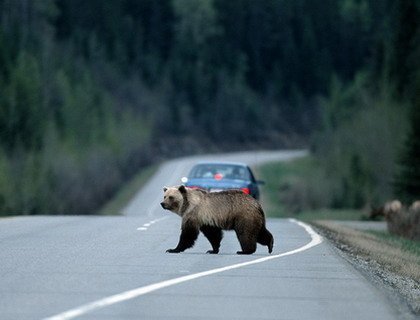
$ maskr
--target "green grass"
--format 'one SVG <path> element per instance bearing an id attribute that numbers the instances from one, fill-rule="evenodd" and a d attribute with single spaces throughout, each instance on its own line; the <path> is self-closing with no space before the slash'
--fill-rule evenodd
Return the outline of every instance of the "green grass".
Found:
<path id="1" fill-rule="evenodd" d="M 363 214 L 360 210 L 350 209 L 330 209 L 326 208 L 324 209 L 310 210 L 306 210 L 294 215 L 294 217 L 304 221 L 321 220 L 360 220 Z"/>
<path id="2" fill-rule="evenodd" d="M 121 214 L 122 210 L 135 195 L 153 175 L 158 169 L 158 165 L 154 165 L 146 167 L 142 170 L 127 184 L 106 204 L 105 204 L 101 210 L 99 210 L 99 214 L 104 215 L 116 215 Z"/>
<path id="3" fill-rule="evenodd" d="M 307 156 L 299 159 L 287 162 L 275 162 L 266 164 L 261 166 L 256 169 L 257 175 L 266 182 L 262 189 L 262 200 L 267 216 L 274 217 L 293 217 L 298 219 L 307 221 L 324 219 L 335 220 L 360 220 L 364 214 L 360 210 L 346 209 L 331 209 L 327 208 L 319 209 L 310 209 L 304 207 L 308 204 L 302 203 L 296 203 L 297 208 L 302 205 L 303 209 L 296 212 L 290 210 L 281 199 L 286 195 L 285 188 L 289 185 L 307 179 L 315 173 L 317 164 L 311 156 Z M 304 190 L 301 195 L 297 200 L 297 202 L 305 200 Z M 322 183 L 320 183 L 320 188 L 322 188 Z M 304 188 L 304 183 L 301 187 Z"/>
<path id="4" fill-rule="evenodd" d="M 391 234 L 389 232 L 383 231 L 374 231 L 372 230 L 368 232 L 378 237 L 383 240 L 387 243 L 404 251 L 415 255 L 420 258 L 420 241 L 411 240 L 403 237 Z"/>
<path id="5" fill-rule="evenodd" d="M 308 166 L 309 157 L 305 157 L 291 162 L 276 162 L 270 163 L 260 166 L 256 169 L 257 174 L 261 179 L 265 181 L 265 185 L 262 188 L 262 192 L 263 202 L 268 216 L 277 217 L 289 217 L 291 216 L 284 205 L 280 200 L 280 189 L 284 181 L 291 176 L 299 176 L 305 172 L 306 172 Z"/>

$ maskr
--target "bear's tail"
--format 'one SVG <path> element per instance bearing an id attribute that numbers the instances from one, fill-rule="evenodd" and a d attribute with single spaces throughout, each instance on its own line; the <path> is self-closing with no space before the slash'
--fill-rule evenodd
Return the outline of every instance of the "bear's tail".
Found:
<path id="1" fill-rule="evenodd" d="M 257 242 L 263 245 L 269 246 L 268 247 L 268 251 L 271 255 L 273 247 L 274 243 L 274 239 L 271 233 L 263 226 L 258 235 Z"/>

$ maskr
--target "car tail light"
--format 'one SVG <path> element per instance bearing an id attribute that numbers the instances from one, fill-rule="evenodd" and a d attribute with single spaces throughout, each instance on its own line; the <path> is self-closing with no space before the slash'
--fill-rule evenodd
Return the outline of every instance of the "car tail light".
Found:
<path id="1" fill-rule="evenodd" d="M 246 194 L 250 194 L 250 189 L 248 188 L 241 188 L 241 191 Z"/>
<path id="2" fill-rule="evenodd" d="M 217 173 L 214 175 L 214 179 L 219 181 L 220 180 L 224 179 L 223 178 L 223 175 L 219 173 Z"/>

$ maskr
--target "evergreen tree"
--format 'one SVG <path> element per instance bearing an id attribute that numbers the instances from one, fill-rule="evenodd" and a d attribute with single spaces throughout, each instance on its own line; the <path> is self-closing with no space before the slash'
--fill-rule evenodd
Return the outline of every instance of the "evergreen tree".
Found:
<path id="1" fill-rule="evenodd" d="M 395 182 L 395 191 L 397 196 L 403 201 L 408 204 L 416 200 L 420 200 L 420 101 L 417 97 L 417 101 L 412 110 L 410 120 L 411 126 L 399 164 L 400 165 Z"/>
<path id="2" fill-rule="evenodd" d="M 400 0 L 396 1 L 394 29 L 394 33 L 391 41 L 390 74 L 394 81 L 399 94 L 412 97 L 415 92 L 415 79 L 420 71 L 420 41 L 420 8 L 419 1 L 413 0 Z"/>

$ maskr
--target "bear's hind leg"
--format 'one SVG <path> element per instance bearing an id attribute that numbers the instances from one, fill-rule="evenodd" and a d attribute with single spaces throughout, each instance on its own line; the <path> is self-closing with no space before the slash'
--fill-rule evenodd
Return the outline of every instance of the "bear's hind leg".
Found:
<path id="1" fill-rule="evenodd" d="M 207 253 L 213 254 L 217 254 L 219 251 L 221 241 L 223 237 L 223 234 L 221 228 L 210 226 L 205 225 L 200 228 L 200 230 L 209 241 L 211 243 L 213 250 L 208 250 Z"/>
<path id="2" fill-rule="evenodd" d="M 274 239 L 271 233 L 264 227 L 263 227 L 259 233 L 257 240 L 257 242 L 268 247 L 268 250 L 271 255 L 273 247 L 274 241 Z"/>
<path id="3" fill-rule="evenodd" d="M 242 251 L 237 251 L 237 254 L 253 254 L 256 250 L 257 244 L 257 240 L 255 236 L 251 234 L 247 234 L 246 232 L 236 231 L 236 233 L 242 249 Z"/>

